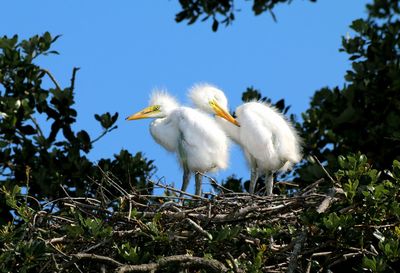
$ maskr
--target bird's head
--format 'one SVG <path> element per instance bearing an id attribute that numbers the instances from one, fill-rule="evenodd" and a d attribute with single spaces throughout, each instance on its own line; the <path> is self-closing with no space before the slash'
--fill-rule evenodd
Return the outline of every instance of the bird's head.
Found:
<path id="1" fill-rule="evenodd" d="M 126 120 L 134 120 L 148 118 L 163 118 L 169 115 L 169 113 L 175 109 L 180 106 L 175 99 L 170 95 L 164 91 L 155 90 L 152 94 L 151 93 L 149 106 L 134 114 L 126 118 Z"/>
<path id="2" fill-rule="evenodd" d="M 189 97 L 196 106 L 200 109 L 204 111 L 218 116 L 225 119 L 230 122 L 236 125 L 236 126 L 240 126 L 236 119 L 229 114 L 228 105 L 227 99 L 224 93 L 219 89 L 209 84 L 196 84 L 190 89 L 189 93 Z"/>

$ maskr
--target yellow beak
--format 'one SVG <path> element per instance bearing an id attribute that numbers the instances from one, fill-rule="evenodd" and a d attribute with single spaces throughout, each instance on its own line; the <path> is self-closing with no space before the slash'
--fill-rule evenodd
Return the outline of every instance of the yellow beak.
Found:
<path id="1" fill-rule="evenodd" d="M 154 106 L 150 106 L 146 108 L 126 118 L 126 120 L 136 120 L 141 119 L 148 118 L 152 117 L 150 116 L 154 111 Z"/>
<path id="2" fill-rule="evenodd" d="M 237 126 L 240 127 L 240 125 L 236 119 L 225 110 L 214 100 L 211 104 L 212 108 L 213 108 L 216 115 L 221 117 L 222 118 L 223 118 Z"/>

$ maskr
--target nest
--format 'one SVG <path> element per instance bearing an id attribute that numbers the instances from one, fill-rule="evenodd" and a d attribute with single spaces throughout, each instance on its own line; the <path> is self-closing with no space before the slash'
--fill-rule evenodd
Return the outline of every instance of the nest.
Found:
<path id="1" fill-rule="evenodd" d="M 67 197 L 52 201 L 52 205 L 59 208 L 56 213 L 42 210 L 36 212 L 30 225 L 29 240 L 38 235 L 47 248 L 47 262 L 41 265 L 40 272 L 51 272 L 55 270 L 65 272 L 260 272 L 293 272 L 297 271 L 309 272 L 314 262 L 318 261 L 326 264 L 326 268 L 343 261 L 343 257 L 355 257 L 363 254 L 362 250 L 344 250 L 339 256 L 331 251 L 323 251 L 330 242 L 323 244 L 308 243 L 308 237 L 319 233 L 318 228 L 311 223 L 307 224 L 300 220 L 304 213 L 318 214 L 325 212 L 336 199 L 344 196 L 339 188 L 332 187 L 325 193 L 318 189 L 324 180 L 319 180 L 291 196 L 260 196 L 243 193 L 234 193 L 222 188 L 219 194 L 214 194 L 203 197 L 183 193 L 172 187 L 153 182 L 154 186 L 164 188 L 167 194 L 162 196 L 129 194 L 110 179 L 112 187 L 118 189 L 122 196 L 112 199 L 108 198 L 104 186 L 101 190 L 101 198 Z"/>

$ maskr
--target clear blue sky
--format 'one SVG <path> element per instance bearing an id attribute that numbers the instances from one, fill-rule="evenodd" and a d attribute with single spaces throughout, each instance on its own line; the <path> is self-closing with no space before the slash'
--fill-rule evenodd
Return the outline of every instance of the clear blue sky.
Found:
<path id="1" fill-rule="evenodd" d="M 290 5 L 281 5 L 274 10 L 279 22 L 274 22 L 268 12 L 258 17 L 251 13 L 251 1 L 237 1 L 236 8 L 243 10 L 236 13 L 236 19 L 230 27 L 221 26 L 216 34 L 211 31 L 210 22 L 200 23 L 188 26 L 184 23 L 176 24 L 174 18 L 179 9 L 178 1 L 103 1 L 28 1 L 14 0 L 2 2 L 2 22 L 0 26 L 0 34 L 5 35 L 19 34 L 23 39 L 49 30 L 53 35 L 63 34 L 53 47 L 62 54 L 39 59 L 39 64 L 52 72 L 63 87 L 68 86 L 73 66 L 80 67 L 76 83 L 76 107 L 78 111 L 77 129 L 85 129 L 93 136 L 101 133 L 101 129 L 93 117 L 94 113 L 119 112 L 118 129 L 98 142 L 89 157 L 94 160 L 111 156 L 122 148 L 134 153 L 141 150 L 148 159 L 154 159 L 158 170 L 154 178 L 164 177 L 167 182 L 174 183 L 180 188 L 181 172 L 173 155 L 166 152 L 152 140 L 148 130 L 149 120 L 125 122 L 124 118 L 147 105 L 150 91 L 156 87 L 166 88 L 183 103 L 189 103 L 185 93 L 191 85 L 198 82 L 210 82 L 222 88 L 228 96 L 232 110 L 241 103 L 241 94 L 249 85 L 259 89 L 274 101 L 284 98 L 291 107 L 290 112 L 298 116 L 308 108 L 310 99 L 315 91 L 325 86 L 331 87 L 344 84 L 343 76 L 350 64 L 345 54 L 338 51 L 341 45 L 341 37 L 352 33 L 348 27 L 352 20 L 366 16 L 365 5 L 368 1 L 351 0 L 319 1 L 313 4 L 308 1 L 295 1 Z M 214 175 L 220 180 L 233 173 L 247 179 L 249 175 L 242 155 L 238 147 L 232 147 L 230 169 Z"/>

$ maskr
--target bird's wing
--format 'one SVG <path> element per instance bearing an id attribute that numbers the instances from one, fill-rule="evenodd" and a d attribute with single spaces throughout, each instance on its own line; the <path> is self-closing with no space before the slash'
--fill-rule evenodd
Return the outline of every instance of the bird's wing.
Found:
<path id="1" fill-rule="evenodd" d="M 166 149 L 171 152 L 176 152 L 178 147 L 179 131 L 179 127 L 178 129 L 177 123 L 172 116 L 165 117 L 167 118 L 156 119 L 151 123 L 150 128 L 150 132 L 156 142 L 162 146 Z"/>
<path id="2" fill-rule="evenodd" d="M 259 167 L 266 169 L 277 169 L 281 164 L 278 152 L 280 143 L 277 140 L 276 132 L 277 128 L 273 121 L 266 111 L 257 102 L 244 104 L 237 116 L 241 125 L 240 137 L 240 141 L 243 147 L 251 156 L 255 158 Z"/>
<path id="3" fill-rule="evenodd" d="M 200 111 L 191 108 L 181 107 L 180 111 L 175 113 L 179 116 L 178 126 L 180 134 L 181 148 L 182 146 L 184 152 L 190 169 L 204 172 L 216 168 L 226 168 L 228 159 L 228 142 L 227 138 L 223 132 L 213 119 L 204 113 Z"/>
<path id="4" fill-rule="evenodd" d="M 297 135 L 296 133 L 288 121 L 277 110 L 262 103 L 255 102 L 245 104 L 240 113 L 240 122 L 242 126 L 241 137 L 241 141 L 250 154 L 257 159 L 257 161 L 267 169 L 276 170 L 280 168 L 288 161 L 300 160 L 299 147 Z"/>
<path id="5" fill-rule="evenodd" d="M 291 123 L 284 115 L 275 108 L 271 106 L 265 105 L 267 109 L 267 116 L 269 117 L 268 124 L 271 124 L 271 130 L 273 134 L 275 143 L 274 144 L 277 149 L 277 154 L 281 160 L 283 165 L 282 170 L 285 170 L 291 167 L 294 163 L 298 163 L 302 158 L 301 151 L 301 141 L 296 130 Z"/>

